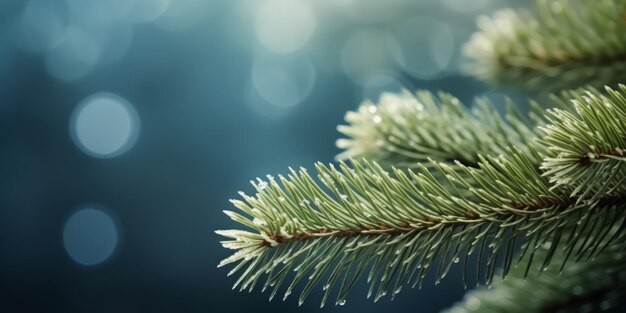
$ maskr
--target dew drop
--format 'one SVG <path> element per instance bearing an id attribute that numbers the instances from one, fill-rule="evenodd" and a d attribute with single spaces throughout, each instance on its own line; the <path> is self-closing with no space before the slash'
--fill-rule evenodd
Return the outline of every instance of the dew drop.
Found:
<path id="1" fill-rule="evenodd" d="M 454 263 L 458 263 L 460 260 L 460 258 L 458 257 L 454 258 L 453 261 Z"/>
<path id="2" fill-rule="evenodd" d="M 287 290 L 284 295 L 283 300 L 284 301 L 286 300 L 291 293 L 291 290 Z"/>
<path id="3" fill-rule="evenodd" d="M 266 221 L 258 218 L 254 218 L 253 221 L 254 224 L 257 225 L 265 225 L 267 224 Z"/>
<path id="4" fill-rule="evenodd" d="M 346 304 L 346 300 L 344 299 L 341 300 L 336 303 L 340 306 L 344 306 Z"/>

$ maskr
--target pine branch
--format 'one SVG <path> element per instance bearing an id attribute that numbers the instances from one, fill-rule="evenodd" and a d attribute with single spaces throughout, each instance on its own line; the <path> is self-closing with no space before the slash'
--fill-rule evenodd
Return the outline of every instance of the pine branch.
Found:
<path id="1" fill-rule="evenodd" d="M 391 164 L 402 167 L 413 167 L 419 162 L 425 162 L 431 159 L 450 162 L 457 161 L 470 166 L 476 166 L 479 160 L 479 155 L 499 155 L 505 153 L 506 148 L 512 146 L 518 147 L 524 151 L 534 163 L 539 163 L 540 159 L 534 150 L 525 147 L 538 133 L 530 123 L 528 119 L 524 119 L 511 102 L 505 103 L 508 112 L 504 118 L 494 109 L 494 105 L 485 98 L 477 98 L 477 105 L 471 111 L 465 108 L 457 98 L 445 93 L 440 93 L 436 96 L 424 90 L 414 95 L 405 90 L 402 94 L 383 93 L 377 105 L 366 100 L 355 112 L 348 112 L 345 119 L 350 125 L 339 125 L 338 130 L 349 138 L 337 139 L 337 147 L 347 150 L 337 156 L 338 160 L 359 157 L 363 157 L 387 164 Z M 542 122 L 535 116 L 535 122 Z"/>
<path id="2" fill-rule="evenodd" d="M 534 12 L 523 10 L 517 12 L 509 9 L 498 12 L 492 17 L 483 17 L 478 20 L 479 30 L 465 46 L 465 53 L 473 62 L 467 67 L 470 74 L 497 84 L 521 84 L 529 90 L 546 91 L 589 85 L 597 86 L 610 85 L 620 82 L 626 77 L 626 2 L 619 0 L 600 0 L 596 1 L 578 0 L 537 0 Z"/>
<path id="3" fill-rule="evenodd" d="M 484 313 L 569 312 L 586 312 L 607 310 L 624 301 L 626 294 L 626 253 L 617 247 L 611 247 L 597 258 L 573 264 L 564 268 L 552 267 L 544 271 L 540 275 L 524 276 L 524 267 L 519 267 L 512 269 L 506 280 L 494 282 L 493 289 L 489 290 L 482 289 L 470 292 L 465 298 L 463 302 L 444 312 L 451 313 L 478 312 Z M 558 253 L 553 257 L 560 261 L 567 256 L 562 253 Z M 541 249 L 537 252 L 542 255 L 546 253 L 547 249 Z"/>
<path id="4" fill-rule="evenodd" d="M 608 194 L 623 194 L 626 190 L 626 100 L 624 96 L 626 89 L 625 85 L 620 85 L 618 90 L 607 89 L 608 96 L 604 96 L 597 91 L 582 93 L 573 99 L 575 112 L 570 112 L 558 109 L 548 111 L 551 124 L 543 128 L 546 134 L 543 140 L 550 151 L 549 155 L 544 161 L 542 167 L 545 171 L 544 175 L 549 177 L 555 188 L 567 186 L 572 189 L 571 197 L 582 194 L 582 198 L 601 196 Z"/>
<path id="5" fill-rule="evenodd" d="M 584 261 L 597 256 L 610 244 L 623 237 L 626 221 L 626 193 L 620 183 L 624 179 L 622 170 L 615 173 L 615 167 L 596 167 L 590 170 L 579 162 L 561 173 L 556 166 L 544 175 L 530 156 L 540 156 L 545 167 L 564 158 L 562 153 L 597 147 L 620 147 L 626 133 L 622 122 L 626 101 L 622 101 L 626 88 L 622 86 L 617 92 L 609 89 L 610 99 L 592 91 L 587 96 L 591 101 L 575 101 L 576 115 L 557 110 L 552 111 L 546 137 L 538 143 L 550 154 L 545 156 L 532 145 L 508 148 L 499 156 L 478 156 L 476 166 L 467 166 L 458 161 L 454 167 L 445 162 L 429 161 L 430 166 L 419 163 L 414 171 L 393 169 L 391 174 L 374 162 L 352 161 L 352 167 L 342 162 L 339 169 L 318 164 L 319 184 L 304 169 L 279 178 L 280 184 L 272 177 L 253 183 L 258 193 L 253 197 L 242 194 L 244 201 L 233 200 L 233 204 L 246 215 L 225 211 L 232 219 L 252 229 L 252 231 L 217 231 L 230 239 L 222 245 L 238 251 L 219 265 L 239 262 L 232 272 L 245 270 L 235 285 L 250 290 L 265 276 L 264 289 L 272 287 L 271 298 L 277 293 L 281 285 L 286 282 L 285 299 L 301 282 L 300 304 L 315 286 L 322 283 L 325 291 L 322 306 L 336 289 L 336 304 L 344 303 L 348 293 L 362 274 L 368 269 L 369 294 L 377 299 L 388 293 L 395 294 L 406 284 L 420 285 L 428 272 L 434 271 L 437 280 L 443 278 L 452 265 L 476 252 L 478 256 L 477 282 L 491 283 L 498 259 L 502 259 L 504 276 L 516 259 L 525 261 L 525 276 L 536 263 L 543 268 L 551 264 L 556 251 L 564 253 L 561 268 L 570 260 Z M 576 191 L 575 180 L 563 180 L 578 170 L 595 177 L 612 177 L 608 187 L 593 188 L 593 193 Z M 543 258 L 535 252 L 547 242 L 549 246 Z M 568 133 L 580 140 L 560 140 L 561 134 Z M 480 266 L 486 264 L 486 273 L 480 274 Z M 610 157 L 610 162 L 623 160 Z"/>
<path id="6" fill-rule="evenodd" d="M 604 247 L 588 239 L 593 236 L 616 239 L 621 232 L 607 232 L 601 225 L 625 226 L 624 197 L 603 199 L 603 205 L 575 204 L 571 199 L 552 193 L 537 174 L 532 181 L 522 177 L 536 173 L 532 167 L 523 165 L 523 154 L 514 154 L 517 161 L 502 159 L 485 160 L 480 170 L 463 166 L 467 174 L 478 179 L 474 187 L 464 181 L 454 182 L 456 177 L 448 178 L 455 188 L 467 186 L 480 201 L 475 202 L 456 197 L 456 193 L 442 189 L 425 167 L 420 173 L 396 171 L 397 180 L 375 164 L 354 162 L 354 170 L 342 163 L 341 171 L 318 164 L 318 171 L 326 190 L 315 183 L 305 170 L 293 171 L 288 178 L 280 178 L 283 188 L 275 181 L 255 183 L 257 197 L 242 195 L 246 202 L 234 200 L 234 205 L 246 213 L 248 217 L 232 212 L 226 212 L 234 220 L 254 229 L 254 233 L 235 231 L 221 231 L 217 233 L 235 239 L 223 242 L 225 247 L 240 250 L 219 265 L 240 262 L 235 269 L 247 267 L 237 283 L 242 289 L 253 288 L 262 276 L 268 276 L 263 288 L 275 287 L 270 297 L 274 296 L 292 270 L 297 271 L 285 291 L 285 299 L 300 280 L 307 278 L 300 297 L 301 303 L 315 285 L 323 283 L 325 291 L 322 306 L 333 289 L 337 289 L 336 303 L 341 304 L 359 276 L 369 269 L 370 295 L 375 295 L 376 300 L 388 293 L 396 293 L 406 284 L 420 286 L 435 258 L 439 257 L 435 276 L 442 279 L 453 264 L 477 251 L 481 259 L 489 262 L 483 281 L 491 282 L 498 258 L 502 258 L 506 269 L 514 263 L 513 254 L 524 240 L 519 258 L 527 257 L 545 265 L 550 264 L 550 253 L 544 260 L 533 256 L 536 249 L 549 239 L 558 242 L 563 237 L 560 246 L 578 260 L 584 260 L 597 255 Z M 436 165 L 443 176 L 457 173 L 442 163 Z M 563 230 L 579 228 L 565 237 Z M 587 221 L 583 226 L 577 226 L 579 221 Z"/>

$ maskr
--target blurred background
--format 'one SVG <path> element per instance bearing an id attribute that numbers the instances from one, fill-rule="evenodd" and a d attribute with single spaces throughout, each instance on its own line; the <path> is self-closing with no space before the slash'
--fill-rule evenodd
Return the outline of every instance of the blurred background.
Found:
<path id="1" fill-rule="evenodd" d="M 363 99 L 377 100 L 379 92 L 424 89 L 449 91 L 469 105 L 478 94 L 497 99 L 511 91 L 495 90 L 461 73 L 463 44 L 475 30 L 475 18 L 501 8 L 522 5 L 524 1 L 467 0 L 193 0 L 0 0 L 0 312 L 251 312 L 319 312 L 319 292 L 298 308 L 297 297 L 269 302 L 267 293 L 241 294 L 230 289 L 235 280 L 215 265 L 230 252 L 222 248 L 214 230 L 236 227 L 222 212 L 239 190 L 252 192 L 249 180 L 263 175 L 286 173 L 288 167 L 311 167 L 315 161 L 331 162 L 339 150 L 333 145 L 345 112 L 356 108 Z M 343 307 L 325 307 L 324 312 L 378 312 L 383 309 L 395 312 L 436 312 L 463 298 L 460 272 L 457 266 L 440 286 L 427 281 L 423 290 L 405 290 L 393 302 L 386 298 L 376 304 L 365 298 L 366 284 L 360 284 Z"/>

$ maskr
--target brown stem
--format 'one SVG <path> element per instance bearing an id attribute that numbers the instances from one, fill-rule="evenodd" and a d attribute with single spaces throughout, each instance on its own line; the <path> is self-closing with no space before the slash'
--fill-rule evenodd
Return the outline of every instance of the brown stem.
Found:
<path id="1" fill-rule="evenodd" d="M 418 230 L 426 230 L 438 225 L 443 224 L 454 226 L 466 225 L 473 223 L 483 222 L 486 220 L 473 212 L 468 212 L 468 215 L 455 221 L 447 220 L 437 220 L 430 219 L 418 226 L 411 226 L 410 222 L 402 221 L 396 226 L 381 224 L 374 226 L 366 226 L 362 229 L 358 230 L 333 230 L 325 228 L 299 233 L 294 233 L 290 235 L 280 234 L 267 234 L 271 240 L 280 244 L 292 241 L 304 241 L 323 236 L 347 237 L 364 236 L 376 236 L 381 233 L 388 234 L 400 234 Z M 525 211 L 532 213 L 547 208 L 552 208 L 558 211 L 563 211 L 576 204 L 577 199 L 573 198 L 563 198 L 565 199 L 541 200 L 536 200 L 531 204 L 511 203 L 507 206 L 517 211 Z M 619 195 L 602 198 L 598 203 L 598 207 L 609 206 L 626 202 L 626 195 Z M 273 247 L 270 241 L 264 241 L 263 245 L 267 247 Z M 378 232 L 368 232 L 374 230 Z"/>

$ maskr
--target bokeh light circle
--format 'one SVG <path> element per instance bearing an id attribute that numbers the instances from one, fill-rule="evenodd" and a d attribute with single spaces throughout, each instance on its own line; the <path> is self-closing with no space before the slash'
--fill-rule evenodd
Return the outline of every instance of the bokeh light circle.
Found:
<path id="1" fill-rule="evenodd" d="M 126 15 L 130 10 L 134 4 L 134 1 L 130 0 L 67 0 L 70 7 L 77 17 L 86 20 L 97 23 L 109 23 L 117 21 Z"/>
<path id="2" fill-rule="evenodd" d="M 306 2 L 298 0 L 269 0 L 262 5 L 257 12 L 255 22 L 255 29 L 258 40 L 265 48 L 272 52 L 279 53 L 288 53 L 296 51 L 304 46 L 309 40 L 313 34 L 316 27 L 316 17 L 310 6 Z"/>
<path id="3" fill-rule="evenodd" d="M 129 150 L 134 144 L 137 138 L 140 127 L 140 121 L 138 116 L 132 105 L 122 98 L 116 95 L 107 93 L 101 93 L 90 96 L 80 103 L 75 110 L 70 121 L 70 131 L 72 138 L 77 146 L 85 153 L 92 156 L 102 158 L 108 158 L 117 156 Z"/>
<path id="4" fill-rule="evenodd" d="M 77 27 L 70 27 L 66 31 L 61 40 L 55 47 L 46 54 L 46 68 L 50 75 L 64 82 L 74 82 L 82 78 L 94 68 L 98 61 L 101 52 L 101 48 L 91 35 L 86 32 L 82 29 Z"/>
<path id="5" fill-rule="evenodd" d="M 18 30 L 20 47 L 28 51 L 43 51 L 48 50 L 58 45 L 65 33 L 68 23 L 64 8 L 54 1 L 40 1 L 29 1 L 24 10 L 18 22 Z"/>
<path id="6" fill-rule="evenodd" d="M 448 68 L 455 54 L 455 41 L 454 34 L 450 27 L 445 23 L 437 19 L 426 16 L 419 16 L 408 20 L 401 24 L 396 30 L 396 37 L 401 44 L 402 49 L 402 53 L 395 55 L 395 59 L 398 65 L 406 72 L 412 76 L 421 79 L 434 79 L 442 76 Z"/>
<path id="7" fill-rule="evenodd" d="M 278 107 L 291 107 L 301 102 L 307 98 L 313 87 L 316 76 L 316 71 L 314 66 L 309 58 L 300 56 L 275 56 L 267 54 L 257 56 L 254 62 L 252 70 L 252 82 L 259 95 L 266 101 Z"/>
<path id="8" fill-rule="evenodd" d="M 397 67 L 394 62 L 394 56 L 401 53 L 399 44 L 395 40 L 389 33 L 378 30 L 362 30 L 351 35 L 343 45 L 340 53 L 341 65 L 342 70 L 351 78 L 357 82 L 377 72 L 392 70 Z"/>
<path id="9" fill-rule="evenodd" d="M 118 242 L 118 231 L 117 226 L 112 218 L 106 213 L 99 208 L 86 207 L 74 213 L 66 222 L 63 229 L 63 243 L 66 251 L 71 258 L 79 264 L 89 266 L 101 263 L 109 259 L 116 249 Z"/>

